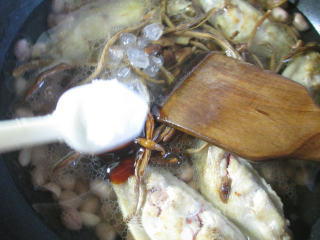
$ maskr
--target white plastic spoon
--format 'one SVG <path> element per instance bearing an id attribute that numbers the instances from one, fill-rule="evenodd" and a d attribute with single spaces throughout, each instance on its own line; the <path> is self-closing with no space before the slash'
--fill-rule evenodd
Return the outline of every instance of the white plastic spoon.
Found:
<path id="1" fill-rule="evenodd" d="M 59 141 L 63 141 L 75 150 L 83 153 L 96 154 L 111 150 L 129 142 L 140 134 L 143 128 L 148 110 L 148 105 L 142 97 L 127 88 L 116 80 L 94 80 L 92 83 L 72 88 L 64 93 L 60 98 L 57 104 L 56 110 L 51 114 L 44 116 L 1 121 L 0 124 L 0 152 L 4 152 L 18 149 L 23 147 L 54 142 Z"/>

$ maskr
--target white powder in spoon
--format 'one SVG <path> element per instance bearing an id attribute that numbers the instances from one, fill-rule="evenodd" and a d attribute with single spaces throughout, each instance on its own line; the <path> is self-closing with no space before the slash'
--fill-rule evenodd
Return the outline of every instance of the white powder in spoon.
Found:
<path id="1" fill-rule="evenodd" d="M 92 83 L 74 88 L 68 91 L 69 93 L 61 97 L 58 103 L 57 109 L 54 115 L 58 116 L 58 119 L 66 141 L 71 147 L 78 151 L 86 153 L 95 154 L 109 151 L 129 142 L 139 135 L 143 129 L 148 109 L 148 105 L 143 98 L 114 79 L 115 80 L 94 80 Z"/>

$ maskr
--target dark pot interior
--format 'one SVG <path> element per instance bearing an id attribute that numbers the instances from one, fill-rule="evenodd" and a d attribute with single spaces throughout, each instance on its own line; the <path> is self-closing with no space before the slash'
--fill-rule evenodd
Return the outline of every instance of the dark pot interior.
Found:
<path id="1" fill-rule="evenodd" d="M 0 198 L 0 239 L 89 239 L 94 239 L 94 234 L 87 230 L 74 232 L 68 231 L 63 227 L 59 220 L 59 209 L 49 194 L 45 192 L 33 191 L 33 189 L 28 172 L 20 167 L 17 162 L 11 160 L 17 158 L 17 152 L 2 154 L 0 162 L 0 187 L 1 191 Z M 12 48 L 17 39 L 25 37 L 34 42 L 41 33 L 47 29 L 46 21 L 50 7 L 51 1 L 35 0 L 14 0 L 8 1 L 0 0 L 0 78 L 0 119 L 8 119 L 11 115 L 11 108 L 14 103 L 14 97 L 11 73 L 16 63 Z M 37 214 L 34 208 L 42 212 L 41 216 Z"/>
<path id="2" fill-rule="evenodd" d="M 76 232 L 67 231 L 61 224 L 59 220 L 59 208 L 48 193 L 31 191 L 33 189 L 28 172 L 20 167 L 17 162 L 11 160 L 17 158 L 17 153 L 10 153 L 1 155 L 0 165 L 0 239 L 94 239 L 94 235 L 88 230 L 84 230 Z M 13 55 L 12 47 L 15 41 L 20 38 L 25 37 L 33 41 L 47 28 L 46 24 L 46 20 L 50 7 L 50 1 L 36 0 L 9 0 L 11 1 L 0 0 L 0 119 L 8 119 L 11 115 L 10 109 L 14 101 L 11 72 L 16 63 L 15 57 Z M 297 6 L 308 18 L 315 28 L 304 34 L 303 38 L 307 41 L 316 41 L 320 42 L 320 38 L 317 32 L 320 32 L 320 0 L 305 0 L 296 2 Z M 312 226 L 296 221 L 291 226 L 297 239 L 309 239 L 311 234 L 313 239 L 320 239 L 320 219 Z M 320 204 L 319 197 L 310 195 L 316 201 Z M 31 206 L 41 211 L 40 217 Z M 309 194 L 302 191 L 301 194 Z"/>

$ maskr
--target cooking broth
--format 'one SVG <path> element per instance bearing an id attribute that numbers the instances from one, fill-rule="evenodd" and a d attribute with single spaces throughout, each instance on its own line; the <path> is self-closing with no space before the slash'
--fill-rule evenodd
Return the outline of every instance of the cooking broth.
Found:
<path id="1" fill-rule="evenodd" d="M 32 167 L 28 166 L 26 170 L 31 172 L 32 176 L 31 180 L 16 162 L 8 161 L 8 165 L 26 197 L 34 208 L 42 215 L 44 220 L 64 238 L 68 238 L 69 234 L 62 226 L 60 220 L 63 203 L 55 200 L 58 196 L 52 198 L 48 192 L 43 192 L 45 183 L 53 182 L 59 185 L 64 185 L 60 181 L 63 176 L 70 176 L 69 183 L 75 181 L 74 186 L 63 186 L 65 192 L 69 189 L 77 189 L 77 195 L 86 197 L 86 190 L 95 191 L 95 196 L 100 197 L 99 204 L 102 213 L 95 212 L 95 214 L 108 223 L 117 236 L 126 239 L 127 234 L 125 225 L 122 221 L 121 213 L 117 205 L 117 201 L 109 183 L 109 177 L 116 183 L 122 182 L 133 173 L 132 161 L 139 152 L 139 146 L 133 143 L 125 148 L 111 153 L 107 153 L 102 156 L 82 156 L 73 155 L 73 151 L 63 144 L 55 144 L 33 148 Z M 295 238 L 302 239 L 309 235 L 311 227 L 319 217 L 320 213 L 318 202 L 320 187 L 318 173 L 319 166 L 315 163 L 302 163 L 292 160 L 288 161 L 275 161 L 253 165 L 273 188 L 281 198 L 284 204 L 285 215 L 290 221 L 290 228 Z M 93 75 L 96 69 L 90 62 L 93 59 L 97 59 L 98 55 L 96 51 L 100 51 L 105 42 L 98 41 L 92 44 L 93 48 L 91 59 L 86 58 L 84 62 L 89 62 L 87 66 L 74 67 L 48 77 L 37 88 L 34 93 L 24 99 L 22 94 L 18 96 L 13 107 L 15 114 L 30 114 L 30 106 L 32 106 L 31 114 L 44 114 L 51 111 L 55 107 L 55 102 L 65 89 L 78 84 Z M 150 165 L 168 169 L 183 180 L 181 176 L 181 171 L 190 168 L 194 164 L 185 152 L 188 149 L 193 148 L 193 139 L 179 132 L 172 140 L 164 144 L 165 149 L 169 152 L 166 164 L 161 158 L 161 154 L 152 152 L 153 160 Z M 124 77 L 122 81 L 154 103 L 160 94 L 165 92 L 165 88 L 161 87 L 156 83 L 141 84 L 141 76 L 135 72 L 135 77 L 128 78 Z M 107 70 L 100 72 L 100 77 L 108 79 L 115 76 L 124 76 L 128 70 L 126 65 L 120 66 L 115 63 L 118 56 L 114 57 Z M 64 225 L 74 230 L 71 235 L 78 238 L 91 238 L 94 230 L 92 226 L 80 228 L 76 225 L 70 225 L 64 220 Z M 193 18 L 195 13 L 190 6 L 188 12 L 171 18 L 176 25 L 186 14 L 190 14 L 182 22 Z M 56 174 L 52 174 L 52 169 L 60 162 L 71 156 L 75 157 Z M 40 74 L 41 68 L 24 76 L 29 82 Z M 187 43 L 186 47 L 182 44 L 176 52 L 181 55 L 189 51 Z M 72 53 L 69 58 L 64 56 L 69 61 L 78 63 L 78 58 Z M 117 53 L 124 49 L 118 48 L 121 43 L 117 41 L 113 50 Z M 200 186 L 194 186 L 196 181 L 188 179 L 188 184 L 197 190 Z M 47 175 L 39 179 L 34 176 L 41 167 L 41 174 Z M 159 80 L 165 79 L 165 73 L 157 74 Z M 142 34 L 138 31 L 135 36 L 142 41 Z M 219 44 L 211 47 L 216 50 L 221 50 Z M 167 42 L 168 46 L 163 47 L 163 53 L 171 47 Z M 33 23 L 26 22 L 26 29 L 33 25 Z M 105 190 L 101 192 L 97 186 L 101 187 Z M 155 57 L 164 56 L 155 53 Z M 170 163 L 169 159 L 178 159 Z M 34 187 L 39 191 L 30 191 Z M 81 182 L 83 186 L 76 188 Z M 54 59 L 57 53 L 53 52 Z M 208 42 L 200 42 L 197 43 L 203 44 Z M 164 63 L 164 67 L 170 68 Z M 22 177 L 27 181 L 21 181 Z M 134 72 L 133 68 L 128 71 Z M 28 33 L 22 35 L 29 36 Z M 119 173 L 119 169 L 124 171 Z M 118 30 L 113 32 L 114 35 Z M 261 58 L 266 61 L 265 57 Z M 34 38 L 32 42 L 36 42 Z"/>

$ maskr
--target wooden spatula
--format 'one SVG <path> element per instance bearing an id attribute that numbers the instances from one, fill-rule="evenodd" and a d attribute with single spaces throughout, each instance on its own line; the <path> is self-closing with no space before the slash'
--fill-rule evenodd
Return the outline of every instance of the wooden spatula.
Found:
<path id="1" fill-rule="evenodd" d="M 301 85 L 276 74 L 262 70 L 252 65 L 235 60 L 219 54 L 210 53 L 183 78 L 182 82 L 161 106 L 158 116 L 158 120 L 189 134 L 219 146 L 247 159 L 260 160 L 288 156 L 295 157 L 320 161 L 320 111 L 305 88 Z"/>

